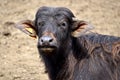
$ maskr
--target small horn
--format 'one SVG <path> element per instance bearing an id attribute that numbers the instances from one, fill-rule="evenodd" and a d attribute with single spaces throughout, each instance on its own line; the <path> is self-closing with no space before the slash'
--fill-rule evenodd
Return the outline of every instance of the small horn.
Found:
<path id="1" fill-rule="evenodd" d="M 74 21 L 78 21 L 80 20 L 74 17 L 71 19 Z"/>

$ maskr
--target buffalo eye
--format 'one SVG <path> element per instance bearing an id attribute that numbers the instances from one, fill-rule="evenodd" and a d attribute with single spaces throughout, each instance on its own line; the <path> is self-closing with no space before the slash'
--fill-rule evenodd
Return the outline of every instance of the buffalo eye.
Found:
<path id="1" fill-rule="evenodd" d="M 45 22 L 43 21 L 39 22 L 38 21 L 38 26 L 44 26 Z"/>
<path id="2" fill-rule="evenodd" d="M 62 26 L 66 26 L 68 24 L 66 22 L 62 22 L 61 25 Z"/>
<path id="3" fill-rule="evenodd" d="M 59 27 L 65 29 L 67 26 L 68 25 L 66 21 L 62 21 L 61 23 L 60 21 Z"/>

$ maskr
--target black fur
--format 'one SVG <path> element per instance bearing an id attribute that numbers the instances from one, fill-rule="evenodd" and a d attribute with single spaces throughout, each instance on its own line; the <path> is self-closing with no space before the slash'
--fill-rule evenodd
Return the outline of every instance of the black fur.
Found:
<path id="1" fill-rule="evenodd" d="M 39 9 L 36 15 L 35 24 L 36 31 L 38 36 L 38 49 L 41 56 L 45 65 L 47 71 L 50 78 L 50 80 L 120 80 L 120 38 L 116 37 L 103 35 L 97 34 L 90 34 L 84 35 L 78 38 L 75 38 L 71 36 L 72 26 L 73 22 L 72 18 L 75 16 L 73 14 L 69 9 L 65 8 L 60 8 L 43 7 Z M 39 41 L 42 36 L 43 36 L 44 32 L 49 32 L 53 34 L 54 35 L 56 40 L 56 44 L 54 44 L 57 48 L 53 52 L 48 54 L 41 51 L 40 48 L 41 47 Z M 66 25 L 61 26 L 60 22 L 63 18 L 64 21 L 65 19 Z M 40 24 L 38 23 L 43 22 L 45 23 Z"/>

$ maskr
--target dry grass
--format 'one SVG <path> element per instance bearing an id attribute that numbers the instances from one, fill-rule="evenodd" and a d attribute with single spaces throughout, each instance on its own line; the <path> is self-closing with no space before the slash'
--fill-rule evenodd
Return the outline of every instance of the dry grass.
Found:
<path id="1" fill-rule="evenodd" d="M 39 58 L 39 57 L 36 46 L 37 42 L 37 40 L 35 40 L 25 35 L 25 34 L 14 28 L 13 24 L 21 20 L 29 19 L 34 20 L 34 16 L 38 8 L 42 6 L 61 6 L 66 7 L 72 10 L 76 17 L 82 20 L 85 20 L 90 22 L 95 27 L 94 32 L 100 33 L 103 34 L 118 36 L 120 36 L 120 1 L 118 0 L 48 0 L 50 1 L 46 0 L 0 0 L 0 65 L 0 80 L 48 80 L 47 76 L 44 73 L 44 66 Z"/>

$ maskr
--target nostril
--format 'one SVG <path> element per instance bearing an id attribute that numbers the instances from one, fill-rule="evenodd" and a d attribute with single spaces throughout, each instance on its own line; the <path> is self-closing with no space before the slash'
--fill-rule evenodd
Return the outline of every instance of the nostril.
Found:
<path id="1" fill-rule="evenodd" d="M 50 39 L 49 42 L 52 42 L 53 40 L 54 39 Z"/>
<path id="2" fill-rule="evenodd" d="M 41 39 L 41 42 L 43 42 L 43 39 Z"/>

